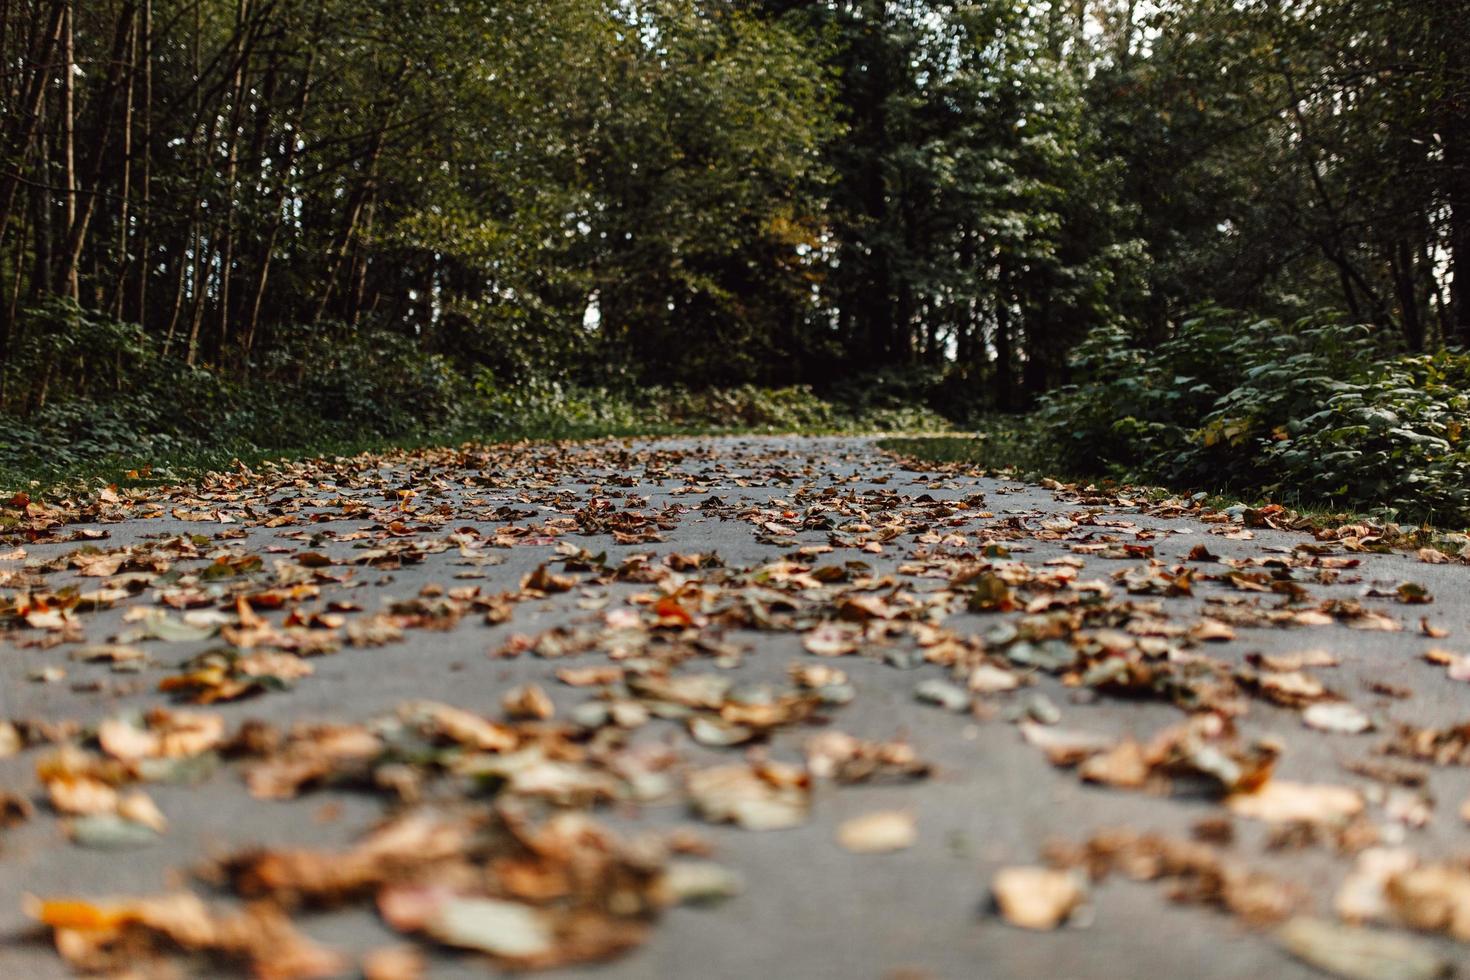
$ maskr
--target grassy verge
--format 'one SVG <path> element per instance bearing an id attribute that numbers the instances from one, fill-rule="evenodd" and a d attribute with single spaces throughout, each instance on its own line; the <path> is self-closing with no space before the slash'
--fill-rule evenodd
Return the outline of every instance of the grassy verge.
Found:
<path id="1" fill-rule="evenodd" d="M 58 465 L 40 459 L 0 465 L 0 494 L 7 498 L 21 490 L 34 497 L 78 494 L 106 486 L 121 488 L 159 486 L 196 481 L 208 473 L 230 470 L 240 466 L 257 469 L 279 463 L 321 458 L 348 458 L 364 454 L 460 445 L 466 443 L 491 444 L 530 441 L 586 440 L 602 438 L 647 437 L 703 434 L 705 430 L 667 426 L 618 427 L 568 426 L 508 431 L 450 430 L 402 436 L 316 440 L 294 445 L 263 447 L 250 443 L 193 448 L 150 459 L 127 454 Z"/>
<path id="2" fill-rule="evenodd" d="M 715 435 L 766 435 L 798 432 L 804 435 L 836 435 L 872 432 L 871 427 L 859 424 L 791 427 L 779 425 L 722 425 L 652 421 L 642 424 L 579 423 L 539 424 L 514 429 L 490 430 L 459 428 L 396 436 L 371 436 L 354 439 L 332 438 L 305 440 L 296 444 L 265 447 L 249 442 L 226 442 L 216 446 L 191 447 L 150 458 L 132 454 L 118 454 L 62 464 L 40 458 L 0 462 L 0 501 L 22 491 L 35 499 L 83 494 L 111 485 L 121 489 L 195 482 L 209 473 L 231 470 L 241 466 L 256 470 L 273 464 L 320 458 L 348 458 L 369 453 L 382 453 L 476 443 L 484 445 L 530 441 L 540 442 Z"/>
<path id="3" fill-rule="evenodd" d="M 1400 546 L 1419 546 L 1430 544 L 1459 551 L 1467 546 L 1466 535 L 1453 527 L 1437 527 L 1430 522 L 1407 526 L 1386 519 L 1382 513 L 1343 510 L 1301 496 L 1277 497 L 1242 495 L 1219 489 L 1165 487 L 1143 484 L 1119 473 L 1106 474 L 1071 471 L 1064 465 L 1048 462 L 1018 430 L 1003 426 L 969 435 L 921 437 L 900 436 L 881 439 L 878 446 L 901 457 L 935 465 L 958 464 L 995 474 L 1034 481 L 1046 477 L 1065 483 L 1092 484 L 1104 489 L 1128 489 L 1130 495 L 1156 501 L 1172 497 L 1194 497 L 1206 509 L 1225 510 L 1241 506 L 1255 511 L 1276 504 L 1285 509 L 1290 526 L 1304 530 L 1335 528 L 1346 524 L 1365 523 L 1393 530 Z"/>
<path id="4" fill-rule="evenodd" d="M 47 496 L 115 484 L 121 487 L 182 482 L 241 463 L 255 469 L 271 460 L 346 456 L 405 448 L 495 442 L 715 433 L 930 431 L 948 428 L 948 423 L 932 411 L 888 391 L 864 392 L 860 398 L 828 398 L 804 387 L 690 390 L 677 387 L 622 390 L 530 382 L 509 389 L 469 381 L 449 370 L 420 383 L 390 364 L 348 386 L 327 379 L 276 387 L 239 385 L 199 371 L 177 386 L 157 378 L 101 400 L 77 398 L 52 402 L 24 417 L 0 416 L 0 492 Z"/>

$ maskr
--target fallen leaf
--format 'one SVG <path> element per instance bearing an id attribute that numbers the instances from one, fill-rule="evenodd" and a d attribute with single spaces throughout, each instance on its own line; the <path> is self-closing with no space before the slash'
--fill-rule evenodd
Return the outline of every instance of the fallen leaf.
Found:
<path id="1" fill-rule="evenodd" d="M 1308 727 L 1328 732 L 1347 734 L 1358 734 L 1372 730 L 1374 725 L 1371 719 L 1359 708 L 1349 702 L 1320 702 L 1306 706 L 1303 712 L 1303 722 Z"/>
<path id="2" fill-rule="evenodd" d="M 1305 784 L 1271 779 L 1254 792 L 1233 793 L 1226 798 L 1226 805 L 1235 815 L 1271 822 L 1336 822 L 1345 820 L 1363 812 L 1364 800 L 1357 790 L 1349 787 L 1323 784 Z"/>
<path id="3" fill-rule="evenodd" d="M 838 842 L 846 849 L 858 853 L 881 853 L 905 849 L 912 846 L 917 839 L 916 819 L 911 812 L 899 810 L 879 811 L 849 819 L 840 824 L 837 831 Z"/>
<path id="4" fill-rule="evenodd" d="M 1071 871 L 1037 867 L 1007 867 L 996 873 L 991 884 L 991 894 L 1002 917 L 1012 925 L 1031 930 L 1051 930 L 1056 928 L 1077 910 L 1086 900 L 1086 890 L 1079 876 Z"/>
<path id="5" fill-rule="evenodd" d="M 1399 935 L 1307 917 L 1297 917 L 1290 920 L 1276 932 L 1277 939 L 1288 952 L 1319 970 L 1347 980 L 1435 980 L 1452 976 L 1453 964 L 1427 942 Z"/>
<path id="6" fill-rule="evenodd" d="M 766 778 L 762 772 L 741 763 L 697 770 L 687 776 L 687 786 L 692 802 L 702 817 L 714 823 L 730 822 L 749 830 L 776 830 L 798 826 L 806 821 L 809 809 L 809 791 L 804 779 Z"/>

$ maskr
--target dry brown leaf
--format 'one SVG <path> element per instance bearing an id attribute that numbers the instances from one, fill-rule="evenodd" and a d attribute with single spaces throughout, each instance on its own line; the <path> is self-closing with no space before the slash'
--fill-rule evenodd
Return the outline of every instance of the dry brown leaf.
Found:
<path id="1" fill-rule="evenodd" d="M 997 872 L 991 882 L 991 892 L 999 912 L 1012 925 L 1031 930 L 1049 930 L 1057 928 L 1085 902 L 1087 893 L 1082 879 L 1075 872 L 1041 867 L 1008 867 Z"/>
<path id="2" fill-rule="evenodd" d="M 849 819 L 840 824 L 837 831 L 838 842 L 846 849 L 858 853 L 882 853 L 910 848 L 917 841 L 917 824 L 914 815 L 910 811 L 896 810 L 875 812 Z"/>
<path id="3" fill-rule="evenodd" d="M 1253 792 L 1234 793 L 1226 798 L 1226 805 L 1235 815 L 1271 822 L 1342 822 L 1361 813 L 1364 807 L 1363 797 L 1357 790 L 1349 787 L 1323 784 L 1305 784 L 1279 780 L 1271 780 Z"/>

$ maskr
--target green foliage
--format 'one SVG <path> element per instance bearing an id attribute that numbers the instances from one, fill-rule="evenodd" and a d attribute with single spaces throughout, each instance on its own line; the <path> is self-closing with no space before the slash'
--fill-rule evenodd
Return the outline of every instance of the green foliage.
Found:
<path id="1" fill-rule="evenodd" d="M 242 449 L 305 446 L 332 439 L 390 437 L 451 428 L 468 417 L 471 387 L 442 357 L 424 355 L 411 340 L 389 331 L 331 326 L 293 331 L 293 346 L 277 349 L 257 366 L 251 383 L 190 364 L 169 354 L 140 328 L 82 312 L 67 301 L 54 301 L 26 314 L 28 342 L 5 367 L 12 403 L 33 406 L 29 411 L 1 417 L 0 466 L 53 470 L 101 460 L 128 458 L 139 466 L 212 444 Z"/>
<path id="2" fill-rule="evenodd" d="M 414 339 L 395 331 L 379 328 L 359 329 L 341 323 L 294 331 L 291 345 L 273 352 L 263 372 L 266 379 L 284 378 L 299 395 L 305 416 L 329 424 L 349 424 L 367 432 L 385 435 L 450 427 L 462 420 L 471 396 L 470 387 L 444 355 L 423 352 Z"/>
<path id="3" fill-rule="evenodd" d="M 1111 472 L 1146 481 L 1306 499 L 1462 524 L 1470 521 L 1470 444 L 1463 429 L 1470 407 L 1470 353 L 1395 354 L 1397 338 L 1371 327 L 1318 317 L 1287 324 L 1209 308 L 1183 323 L 1173 338 L 1145 350 L 1118 327 L 1097 331 L 1079 347 L 1074 366 L 1082 381 L 1047 396 L 1034 422 L 1048 458 L 1067 462 L 1074 472 Z"/>
<path id="4" fill-rule="evenodd" d="M 1470 336 L 1470 96 L 1470 5 L 1409 0 L 1093 0 L 1083 3 L 689 0 L 155 1 L 0 4 L 0 395 L 5 459 L 64 465 L 119 454 L 138 459 L 211 447 L 282 447 L 465 431 L 555 434 L 692 429 L 925 428 L 1033 406 L 1052 387 L 1035 425 L 987 422 L 986 452 L 1191 483 L 1271 490 L 1426 513 L 1461 514 L 1461 355 L 1436 353 Z"/>
<path id="5" fill-rule="evenodd" d="M 85 310 L 68 297 L 51 297 L 23 311 L 17 319 L 6 358 L 0 366 L 0 403 L 38 409 L 57 399 L 88 397 L 100 390 L 118 390 L 134 372 L 151 361 L 154 346 L 142 328 Z"/>
<path id="6" fill-rule="evenodd" d="M 483 375 L 479 384 L 478 418 L 486 429 L 504 431 L 520 430 L 555 435 L 576 432 L 617 434 L 634 432 L 655 433 L 694 432 L 931 431 L 948 429 L 953 424 L 936 413 L 912 404 L 866 400 L 859 402 L 822 398 L 808 386 L 763 388 L 752 385 L 694 390 L 681 386 L 653 386 L 624 391 L 604 387 L 582 388 L 546 383 L 500 388 Z"/>
<path id="7" fill-rule="evenodd" d="M 176 461 L 198 458 L 216 466 L 228 464 L 230 456 L 255 457 L 269 452 L 433 438 L 536 436 L 544 438 L 689 432 L 934 430 L 948 428 L 946 419 L 908 402 L 905 389 L 891 377 L 844 389 L 863 398 L 823 398 L 807 386 L 691 389 L 683 386 L 614 387 L 570 384 L 533 372 L 508 385 L 483 365 L 469 373 L 446 356 L 425 354 L 412 339 L 387 329 L 330 324 L 291 331 L 292 341 L 254 364 L 249 382 L 187 363 L 167 353 L 143 331 L 57 302 L 26 314 L 37 338 L 61 324 L 60 336 L 89 338 L 92 343 L 37 343 L 7 365 L 6 379 L 39 405 L 23 414 L 0 415 L 0 475 L 9 480 L 106 469 L 163 468 Z M 38 397 L 49 371 L 51 398 Z"/>

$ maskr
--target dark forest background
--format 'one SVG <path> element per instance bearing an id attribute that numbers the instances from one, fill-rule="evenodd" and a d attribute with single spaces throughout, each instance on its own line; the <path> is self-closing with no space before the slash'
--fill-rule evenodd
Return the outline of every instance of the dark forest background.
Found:
<path id="1" fill-rule="evenodd" d="M 0 444 L 16 459 L 158 452 L 211 440 L 306 445 L 328 426 L 388 434 L 467 425 L 501 432 L 556 417 L 630 426 L 643 414 L 819 424 L 913 406 L 963 422 L 990 410 L 1051 409 L 1050 433 L 1128 444 L 1100 463 L 1157 461 L 1173 425 L 1195 449 L 1241 378 L 1222 376 L 1273 345 L 1352 350 L 1332 366 L 1287 371 L 1283 391 L 1317 376 L 1355 385 L 1368 365 L 1406 364 L 1470 342 L 1470 222 L 1470 6 L 1417 0 L 984 0 L 972 3 L 769 0 L 0 0 Z M 1121 396 L 1095 387 L 1127 376 L 1130 389 L 1163 400 L 1128 413 L 1143 429 L 1068 425 Z M 1240 433 L 1218 425 L 1211 447 L 1250 437 L 1276 443 L 1281 425 L 1252 408 Z M 1191 366 L 1168 353 L 1182 336 Z"/>

